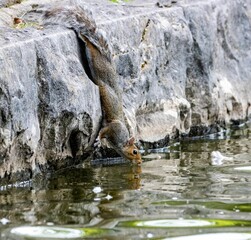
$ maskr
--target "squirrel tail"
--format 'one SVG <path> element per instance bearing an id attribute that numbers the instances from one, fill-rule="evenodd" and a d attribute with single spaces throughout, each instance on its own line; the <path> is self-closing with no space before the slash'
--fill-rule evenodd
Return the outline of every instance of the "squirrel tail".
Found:
<path id="1" fill-rule="evenodd" d="M 85 42 L 85 37 L 98 49 L 100 53 L 104 54 L 111 61 L 111 51 L 104 32 L 98 28 L 94 19 L 91 11 L 78 4 L 74 3 L 72 5 L 56 7 L 52 7 L 52 8 L 44 11 L 43 18 L 43 23 L 46 25 L 56 24 L 61 25 L 74 30 L 78 34 L 79 38 Z"/>

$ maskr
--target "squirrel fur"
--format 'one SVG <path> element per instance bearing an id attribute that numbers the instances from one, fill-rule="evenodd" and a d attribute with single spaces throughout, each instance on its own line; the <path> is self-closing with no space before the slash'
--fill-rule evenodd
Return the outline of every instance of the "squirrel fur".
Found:
<path id="1" fill-rule="evenodd" d="M 91 80 L 99 87 L 100 97 L 104 121 L 104 126 L 100 131 L 99 135 L 101 142 L 105 138 L 109 145 L 111 147 L 121 156 L 129 160 L 136 161 L 136 163 L 141 163 L 141 155 L 134 143 L 134 137 L 130 138 L 129 136 L 129 132 L 126 126 L 123 112 L 122 93 L 117 82 L 117 76 L 109 45 L 106 40 L 105 34 L 100 30 L 98 29 L 90 11 L 76 4 L 71 6 L 53 8 L 45 12 L 43 19 L 45 24 L 57 24 L 65 26 L 74 30 L 85 45 L 85 51 L 91 75 Z"/>

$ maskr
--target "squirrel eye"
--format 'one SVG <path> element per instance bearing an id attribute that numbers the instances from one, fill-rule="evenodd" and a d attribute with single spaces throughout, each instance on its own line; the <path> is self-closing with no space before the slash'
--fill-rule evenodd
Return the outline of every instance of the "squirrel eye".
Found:
<path id="1" fill-rule="evenodd" d="M 134 156 L 135 155 L 139 154 L 138 153 L 138 152 L 135 148 L 133 151 Z"/>

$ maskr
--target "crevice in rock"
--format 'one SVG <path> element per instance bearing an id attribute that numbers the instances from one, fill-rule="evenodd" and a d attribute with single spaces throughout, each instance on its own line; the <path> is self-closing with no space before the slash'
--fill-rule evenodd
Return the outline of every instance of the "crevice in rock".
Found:
<path id="1" fill-rule="evenodd" d="M 45 128 L 45 121 L 49 113 L 49 87 L 48 82 L 44 79 L 46 79 L 45 76 L 46 75 L 44 71 L 47 69 L 43 60 L 39 55 L 38 51 L 36 51 L 37 63 L 37 69 L 36 67 L 37 73 L 36 71 L 37 76 L 36 78 L 38 82 L 37 81 L 38 87 L 38 101 L 39 99 L 38 108 L 38 117 L 40 132 L 40 139 L 39 141 L 41 145 L 41 143 L 43 139 L 43 135 Z"/>
<path id="2" fill-rule="evenodd" d="M 0 88 L 0 126 L 1 128 L 5 126 L 11 118 L 11 116 L 9 106 L 10 106 L 9 101 L 8 95 L 6 94 L 2 88 Z"/>
<path id="3" fill-rule="evenodd" d="M 72 131 L 69 138 L 69 142 L 73 158 L 75 158 L 80 150 L 82 145 L 83 139 L 84 137 L 82 132 L 81 132 L 77 129 L 76 129 Z"/>
<path id="4" fill-rule="evenodd" d="M 146 25 L 143 30 L 141 37 L 141 41 L 140 42 L 146 41 L 145 40 L 146 34 L 148 30 L 149 26 L 151 22 L 151 19 L 148 19 Z"/>
<path id="5" fill-rule="evenodd" d="M 93 76 L 92 78 L 91 70 L 89 66 L 88 59 L 86 53 L 86 47 L 84 42 L 78 37 L 77 36 L 79 48 L 80 60 L 84 69 L 86 74 L 87 74 L 88 78 L 92 80 L 93 82 Z"/>

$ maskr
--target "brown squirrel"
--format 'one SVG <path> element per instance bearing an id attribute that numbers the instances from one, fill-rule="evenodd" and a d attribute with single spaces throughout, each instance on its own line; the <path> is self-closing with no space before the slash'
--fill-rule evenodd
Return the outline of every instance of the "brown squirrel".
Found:
<path id="1" fill-rule="evenodd" d="M 79 6 L 67 7 L 54 8 L 45 12 L 44 17 L 44 23 L 55 24 L 60 24 L 73 29 L 77 33 L 79 38 L 84 42 L 87 60 L 91 74 L 91 80 L 99 87 L 100 97 L 103 114 L 104 126 L 100 131 L 99 135 L 101 142 L 105 138 L 109 146 L 115 150 L 118 154 L 127 159 L 141 163 L 141 155 L 134 143 L 134 137 L 129 138 L 129 132 L 126 126 L 124 117 L 122 101 L 122 94 L 117 82 L 117 76 L 114 64 L 112 60 L 111 53 L 109 46 L 102 32 L 98 30 L 95 22 L 90 11 Z"/>

